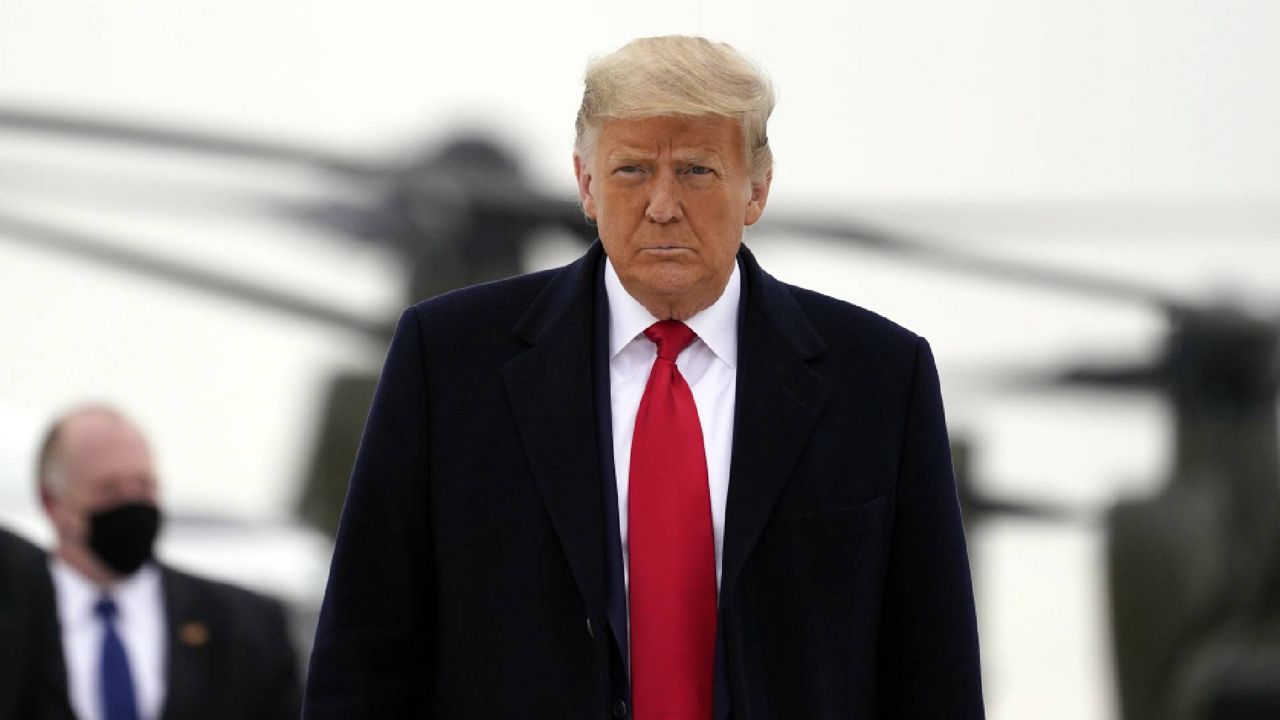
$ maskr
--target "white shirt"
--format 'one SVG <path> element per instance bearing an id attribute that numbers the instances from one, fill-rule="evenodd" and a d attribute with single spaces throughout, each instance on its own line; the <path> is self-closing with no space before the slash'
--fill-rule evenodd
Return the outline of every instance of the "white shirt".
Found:
<path id="1" fill-rule="evenodd" d="M 160 716 L 166 688 L 166 622 L 160 573 L 154 564 L 148 564 L 106 592 L 116 602 L 117 612 L 114 625 L 127 654 L 140 718 L 154 720 Z M 67 676 L 69 697 L 76 716 L 81 720 L 100 720 L 102 713 L 99 669 L 105 626 L 94 610 L 97 602 L 105 592 L 61 559 L 52 556 L 50 565 L 55 591 Z"/>
<path id="2" fill-rule="evenodd" d="M 707 465 L 717 581 L 719 585 L 734 422 L 738 336 L 738 312 L 742 281 L 736 262 L 723 294 L 715 303 L 684 322 L 699 336 L 677 357 L 676 365 L 692 391 L 702 430 Z M 628 552 L 628 495 L 631 446 L 637 411 L 658 349 L 642 332 L 658 320 L 625 290 L 610 260 L 605 267 L 605 282 L 609 311 L 609 356 L 613 445 L 624 577 L 629 589 Z"/>

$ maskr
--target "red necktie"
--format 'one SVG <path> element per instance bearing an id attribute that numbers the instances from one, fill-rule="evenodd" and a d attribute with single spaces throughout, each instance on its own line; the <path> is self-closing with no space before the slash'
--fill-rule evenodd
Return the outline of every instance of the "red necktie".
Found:
<path id="1" fill-rule="evenodd" d="M 629 578 L 633 712 L 634 720 L 711 720 L 717 596 L 713 536 L 705 453 L 700 423 L 691 390 L 677 368 L 675 358 L 697 335 L 680 321 L 658 321 L 644 332 L 659 349 L 638 409 L 631 450 L 628 510 Z"/>

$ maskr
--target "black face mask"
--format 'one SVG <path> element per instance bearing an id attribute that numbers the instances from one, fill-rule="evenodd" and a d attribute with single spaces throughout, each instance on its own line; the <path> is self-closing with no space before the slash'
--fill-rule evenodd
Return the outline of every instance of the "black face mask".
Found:
<path id="1" fill-rule="evenodd" d="M 100 560 L 109 568 L 122 575 L 131 575 L 152 558 L 153 544 L 159 529 L 160 517 L 158 509 L 155 505 L 147 503 L 127 503 L 90 515 L 89 546 Z"/>

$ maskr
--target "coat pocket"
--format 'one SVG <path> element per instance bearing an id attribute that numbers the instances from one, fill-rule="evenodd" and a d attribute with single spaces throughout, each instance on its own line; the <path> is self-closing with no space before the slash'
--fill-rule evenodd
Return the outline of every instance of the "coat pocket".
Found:
<path id="1" fill-rule="evenodd" d="M 865 503 L 849 507 L 811 511 L 802 516 L 801 523 L 805 538 L 811 540 L 828 540 L 852 537 L 863 534 L 878 527 L 882 521 L 884 497 L 881 496 Z"/>

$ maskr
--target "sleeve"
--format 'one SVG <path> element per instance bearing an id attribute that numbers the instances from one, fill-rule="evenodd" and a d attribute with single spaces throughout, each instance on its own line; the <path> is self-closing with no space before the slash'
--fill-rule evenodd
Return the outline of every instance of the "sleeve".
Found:
<path id="1" fill-rule="evenodd" d="M 880 631 L 880 693 L 883 717 L 905 719 L 946 718 L 950 720 L 979 720 L 984 717 L 975 610 L 964 532 L 960 514 L 936 366 L 927 342 L 920 338 L 917 347 L 899 467 L 891 545 Z"/>
<path id="2" fill-rule="evenodd" d="M 435 615 L 428 499 L 428 427 L 426 370 L 419 319 L 412 307 L 402 315 L 392 340 L 363 435 L 345 501 L 311 658 L 303 708 L 304 719 L 339 718 L 430 717 L 431 701 L 432 619 Z"/>

